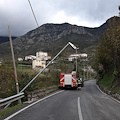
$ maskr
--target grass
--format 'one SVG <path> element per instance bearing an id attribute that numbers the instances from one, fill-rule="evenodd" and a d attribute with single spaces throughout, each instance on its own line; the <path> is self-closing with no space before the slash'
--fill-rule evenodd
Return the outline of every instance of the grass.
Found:
<path id="1" fill-rule="evenodd" d="M 22 69 L 20 70 L 27 69 L 31 69 L 31 67 L 29 66 L 17 66 L 17 69 Z"/>
<path id="2" fill-rule="evenodd" d="M 110 74 L 110 73 L 103 76 L 105 77 L 101 80 L 100 80 L 99 84 L 101 88 L 101 89 L 107 91 L 105 90 L 110 90 L 112 94 L 118 93 L 119 95 L 120 93 L 120 88 L 118 84 L 116 84 L 115 78 L 114 74 Z"/>
<path id="3" fill-rule="evenodd" d="M 0 119 L 8 115 L 14 111 L 24 106 L 26 104 L 19 104 L 12 107 L 9 107 L 0 111 Z"/>
<path id="4" fill-rule="evenodd" d="M 113 94 L 116 93 L 120 95 L 120 87 L 118 86 L 114 88 L 113 87 L 112 92 Z"/>
<path id="5" fill-rule="evenodd" d="M 106 89 L 111 90 L 112 87 L 114 82 L 115 78 L 113 74 L 105 74 L 103 79 L 101 80 L 100 80 L 99 84 L 102 89 Z"/>

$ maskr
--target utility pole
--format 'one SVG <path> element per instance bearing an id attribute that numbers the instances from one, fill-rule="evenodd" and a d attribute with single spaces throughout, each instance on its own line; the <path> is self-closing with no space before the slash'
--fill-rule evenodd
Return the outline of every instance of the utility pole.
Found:
<path id="1" fill-rule="evenodd" d="M 80 49 L 76 47 L 75 50 L 76 48 L 76 74 L 77 72 L 77 49 Z"/>
<path id="2" fill-rule="evenodd" d="M 19 92 L 19 86 L 17 76 L 16 66 L 15 61 L 13 47 L 12 41 L 9 25 L 8 27 L 9 37 L 11 49 L 12 57 L 13 61 L 14 71 L 15 77 L 16 85 L 17 95 Z M 21 103 L 21 100 L 19 100 L 19 103 Z"/>
<path id="3" fill-rule="evenodd" d="M 77 72 L 77 47 L 76 49 L 76 74 Z"/>
<path id="4" fill-rule="evenodd" d="M 90 81 L 91 79 L 91 66 L 89 70 L 90 74 Z"/>
<path id="5" fill-rule="evenodd" d="M 83 70 L 84 74 L 83 72 L 84 75 L 84 81 L 85 79 L 85 65 Z"/>
<path id="6" fill-rule="evenodd" d="M 88 64 L 87 66 L 87 81 L 88 79 Z"/>

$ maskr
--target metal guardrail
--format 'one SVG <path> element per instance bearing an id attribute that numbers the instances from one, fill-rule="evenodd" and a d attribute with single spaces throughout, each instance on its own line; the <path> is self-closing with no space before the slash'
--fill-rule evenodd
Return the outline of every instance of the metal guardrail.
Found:
<path id="1" fill-rule="evenodd" d="M 15 101 L 20 99 L 24 97 L 24 93 L 21 93 L 14 95 L 0 100 L 0 107 Z"/>
<path id="2" fill-rule="evenodd" d="M 57 85 L 56 87 L 50 88 L 50 87 L 45 89 L 39 90 L 34 91 L 30 92 L 27 93 L 28 103 L 32 102 L 39 99 L 42 95 L 45 95 L 53 91 L 58 89 Z"/>

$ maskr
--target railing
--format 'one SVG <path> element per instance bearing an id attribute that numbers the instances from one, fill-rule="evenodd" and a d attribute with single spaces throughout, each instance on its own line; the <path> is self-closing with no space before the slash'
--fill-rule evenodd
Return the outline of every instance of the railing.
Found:
<path id="1" fill-rule="evenodd" d="M 1 99 L 0 102 L 0 107 L 15 101 L 20 99 L 24 97 L 24 93 L 21 93 L 14 95 L 7 98 Z"/>

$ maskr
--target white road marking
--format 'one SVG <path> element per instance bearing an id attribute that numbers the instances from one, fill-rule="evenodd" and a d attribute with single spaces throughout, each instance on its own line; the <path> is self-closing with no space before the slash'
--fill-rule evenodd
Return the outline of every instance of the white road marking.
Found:
<path id="1" fill-rule="evenodd" d="M 10 119 L 21 112 L 34 105 L 37 104 L 37 103 L 42 101 L 52 96 L 64 91 L 65 90 L 61 90 L 61 91 L 56 92 L 52 94 L 41 99 L 29 105 L 22 109 L 18 111 L 6 118 L 3 120 L 9 120 Z"/>
<path id="2" fill-rule="evenodd" d="M 103 94 L 108 96 L 115 101 L 120 104 L 120 101 L 116 99 L 105 93 L 100 89 L 98 85 L 97 86 L 97 87 L 102 94 L 103 92 Z"/>
<path id="3" fill-rule="evenodd" d="M 107 94 L 102 91 L 97 84 L 97 87 L 102 94 L 107 95 Z"/>
<path id="4" fill-rule="evenodd" d="M 80 104 L 80 97 L 78 97 L 78 110 L 79 120 L 83 120 L 81 109 Z"/>

